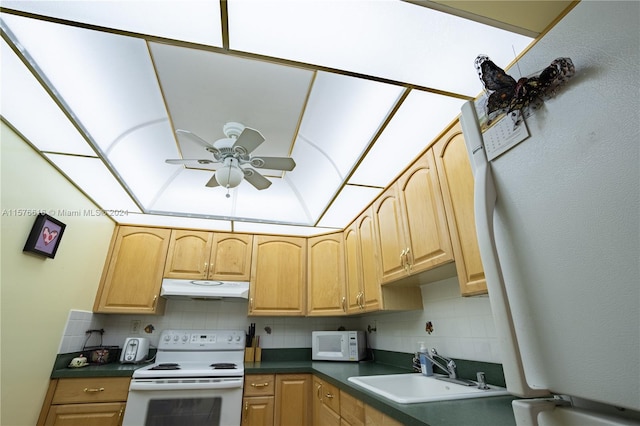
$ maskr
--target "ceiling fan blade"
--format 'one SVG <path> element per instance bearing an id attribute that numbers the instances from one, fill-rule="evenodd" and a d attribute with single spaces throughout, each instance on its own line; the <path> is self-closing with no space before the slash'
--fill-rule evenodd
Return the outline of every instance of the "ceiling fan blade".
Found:
<path id="1" fill-rule="evenodd" d="M 211 178 L 206 184 L 205 186 L 208 187 L 215 187 L 220 186 L 215 177 L 215 173 Z"/>
<path id="2" fill-rule="evenodd" d="M 164 161 L 169 164 L 192 164 L 196 163 L 201 164 L 211 164 L 215 162 L 213 160 L 197 159 L 168 159 Z"/>
<path id="3" fill-rule="evenodd" d="M 197 143 L 205 148 L 214 148 L 213 145 L 203 139 L 195 134 L 189 131 L 181 129 L 177 129 L 176 134 L 184 136 L 188 138 L 192 141 Z"/>
<path id="4" fill-rule="evenodd" d="M 256 130 L 248 128 L 244 128 L 242 132 L 238 137 L 233 146 L 234 151 L 242 151 L 243 154 L 249 154 L 259 146 L 265 140 L 263 136 Z"/>
<path id="5" fill-rule="evenodd" d="M 288 157 L 252 157 L 250 163 L 253 167 L 260 168 L 275 170 L 291 171 L 295 168 L 296 164 L 292 158 Z"/>
<path id="6" fill-rule="evenodd" d="M 253 169 L 249 168 L 244 168 L 243 170 L 245 179 L 258 190 L 262 190 L 267 188 L 273 183 L 267 179 L 259 173 Z"/>

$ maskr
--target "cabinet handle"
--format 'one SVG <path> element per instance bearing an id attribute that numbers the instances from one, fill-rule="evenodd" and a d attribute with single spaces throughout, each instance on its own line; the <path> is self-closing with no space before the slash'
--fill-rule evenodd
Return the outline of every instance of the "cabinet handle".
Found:
<path id="1" fill-rule="evenodd" d="M 103 387 L 99 388 L 84 388 L 83 392 L 84 391 L 86 393 L 93 393 L 102 392 L 106 389 Z"/>
<path id="2" fill-rule="evenodd" d="M 413 264 L 413 260 L 411 256 L 411 252 L 410 248 L 407 248 L 406 250 L 406 254 L 405 254 L 407 261 L 407 271 L 410 271 L 412 268 Z"/>
<path id="3" fill-rule="evenodd" d="M 364 302 L 364 293 L 362 292 L 360 292 L 360 301 L 359 303 L 360 309 L 365 309 Z"/>
<path id="4" fill-rule="evenodd" d="M 345 313 L 347 311 L 346 304 L 346 297 L 343 297 L 342 300 L 342 308 Z"/>
<path id="5" fill-rule="evenodd" d="M 250 311 L 253 311 L 254 307 L 253 297 L 251 297 L 250 300 Z"/>
<path id="6" fill-rule="evenodd" d="M 205 262 L 204 265 L 204 273 L 205 277 L 208 277 L 208 262 Z"/>
<path id="7" fill-rule="evenodd" d="M 248 411 L 249 409 L 248 405 L 248 401 L 245 401 L 244 409 L 244 413 L 242 422 L 245 423 L 248 421 L 248 416 L 249 412 Z"/>
<path id="8" fill-rule="evenodd" d="M 320 399 L 321 399 L 321 395 L 320 391 L 321 391 L 322 386 L 321 384 L 317 386 L 317 392 L 316 390 L 317 398 Z"/>
<path id="9" fill-rule="evenodd" d="M 251 386 L 254 387 L 259 388 L 268 386 L 270 384 L 267 382 L 263 382 L 265 383 L 251 383 Z"/>
<path id="10" fill-rule="evenodd" d="M 156 295 L 154 295 L 152 303 L 152 309 L 155 309 L 156 308 L 157 300 L 158 296 Z"/>
<path id="11" fill-rule="evenodd" d="M 118 417 L 121 418 L 124 412 L 124 406 L 122 407 L 121 408 L 119 412 Z"/>
<path id="12" fill-rule="evenodd" d="M 334 398 L 334 395 L 329 393 L 328 392 L 325 396 L 325 397 L 330 399 Z"/>

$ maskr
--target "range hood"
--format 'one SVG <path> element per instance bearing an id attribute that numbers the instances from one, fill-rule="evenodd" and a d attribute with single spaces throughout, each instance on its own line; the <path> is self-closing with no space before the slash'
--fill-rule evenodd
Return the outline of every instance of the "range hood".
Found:
<path id="1" fill-rule="evenodd" d="M 249 282 L 221 281 L 194 280 L 182 279 L 168 279 L 164 278 L 162 284 L 160 295 L 168 299 L 189 299 L 200 300 L 207 299 L 211 300 L 230 299 L 248 299 L 249 289 Z"/>

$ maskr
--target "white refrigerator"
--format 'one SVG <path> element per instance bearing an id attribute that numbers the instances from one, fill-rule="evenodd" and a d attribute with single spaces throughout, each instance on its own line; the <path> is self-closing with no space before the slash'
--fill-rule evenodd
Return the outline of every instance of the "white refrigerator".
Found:
<path id="1" fill-rule="evenodd" d="M 571 57 L 577 71 L 574 77 L 525 122 L 530 137 L 488 162 L 484 144 L 491 133 L 483 133 L 477 118 L 477 103 L 469 102 L 463 106 L 461 120 L 475 178 L 475 211 L 476 225 L 508 390 L 524 399 L 513 402 L 517 425 L 607 425 L 640 424 L 640 2 L 582 1 L 506 72 L 516 78 L 537 73 L 558 57 Z"/>

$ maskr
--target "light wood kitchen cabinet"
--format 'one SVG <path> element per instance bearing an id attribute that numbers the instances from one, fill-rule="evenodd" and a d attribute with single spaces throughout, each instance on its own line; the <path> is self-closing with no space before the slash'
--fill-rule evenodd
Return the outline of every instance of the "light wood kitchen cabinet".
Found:
<path id="1" fill-rule="evenodd" d="M 352 314 L 385 310 L 409 310 L 422 309 L 422 297 L 420 288 L 416 286 L 380 286 L 379 259 L 377 241 L 374 225 L 374 220 L 372 207 L 370 207 L 344 231 L 347 286 L 347 313 Z"/>
<path id="2" fill-rule="evenodd" d="M 340 426 L 341 422 L 340 409 L 340 391 L 334 386 L 318 377 L 314 376 L 313 381 L 313 426 Z"/>
<path id="3" fill-rule="evenodd" d="M 370 406 L 365 404 L 364 408 L 365 416 L 365 426 L 403 426 L 403 424 L 383 413 Z"/>
<path id="4" fill-rule="evenodd" d="M 254 237 L 252 270 L 250 285 L 249 315 L 304 316 L 306 311 L 306 239 L 301 237 L 291 237 L 258 235 Z"/>
<path id="5" fill-rule="evenodd" d="M 242 426 L 274 426 L 275 387 L 275 375 L 271 374 L 265 374 L 263 375 L 245 375 L 243 398 Z"/>
<path id="6" fill-rule="evenodd" d="M 171 233 L 168 255 L 163 275 L 168 278 L 233 281 L 249 281 L 250 277 L 253 236 L 245 234 L 219 233 L 200 231 L 173 229 Z"/>
<path id="7" fill-rule="evenodd" d="M 42 426 L 117 426 L 122 423 L 128 392 L 129 383 L 130 379 L 125 377 L 104 377 L 100 378 L 75 378 L 53 379 L 50 384 L 37 425 Z"/>
<path id="8" fill-rule="evenodd" d="M 275 414 L 274 421 L 275 425 L 306 425 L 310 424 L 312 412 L 311 407 L 311 398 L 312 376 L 309 374 L 276 374 L 276 380 L 275 403 Z"/>
<path id="9" fill-rule="evenodd" d="M 340 406 L 341 426 L 364 426 L 365 422 L 364 403 L 347 393 L 341 390 L 340 393 Z"/>
<path id="10" fill-rule="evenodd" d="M 346 288 L 344 242 L 342 233 L 307 238 L 307 269 L 308 273 L 307 284 L 307 316 L 345 315 L 346 311 Z"/>
<path id="11" fill-rule="evenodd" d="M 165 299 L 159 297 L 166 257 L 171 233 L 170 229 L 127 226 L 118 226 L 114 232 L 101 280 L 94 305 L 94 312 L 105 313 L 132 314 L 158 314 L 164 312 Z"/>
<path id="12" fill-rule="evenodd" d="M 378 268 L 379 260 L 376 241 L 372 209 L 368 208 L 344 231 L 347 291 L 347 313 L 358 313 L 374 311 L 381 309 L 381 292 Z"/>
<path id="13" fill-rule="evenodd" d="M 374 204 L 376 229 L 379 237 L 381 268 L 381 280 L 383 285 L 397 280 L 453 261 L 453 256 L 444 207 L 433 152 L 429 149 L 405 171 L 402 176 L 379 197 Z"/>
<path id="14" fill-rule="evenodd" d="M 310 374 L 260 374 L 245 376 L 242 422 L 242 426 L 295 425 L 310 425 L 311 413 L 311 394 L 312 378 Z"/>
<path id="15" fill-rule="evenodd" d="M 461 293 L 464 296 L 487 293 L 486 281 L 477 240 L 474 213 L 474 180 L 460 124 L 456 122 L 433 146 L 436 162 L 436 166 L 440 182 L 447 217 Z"/>

